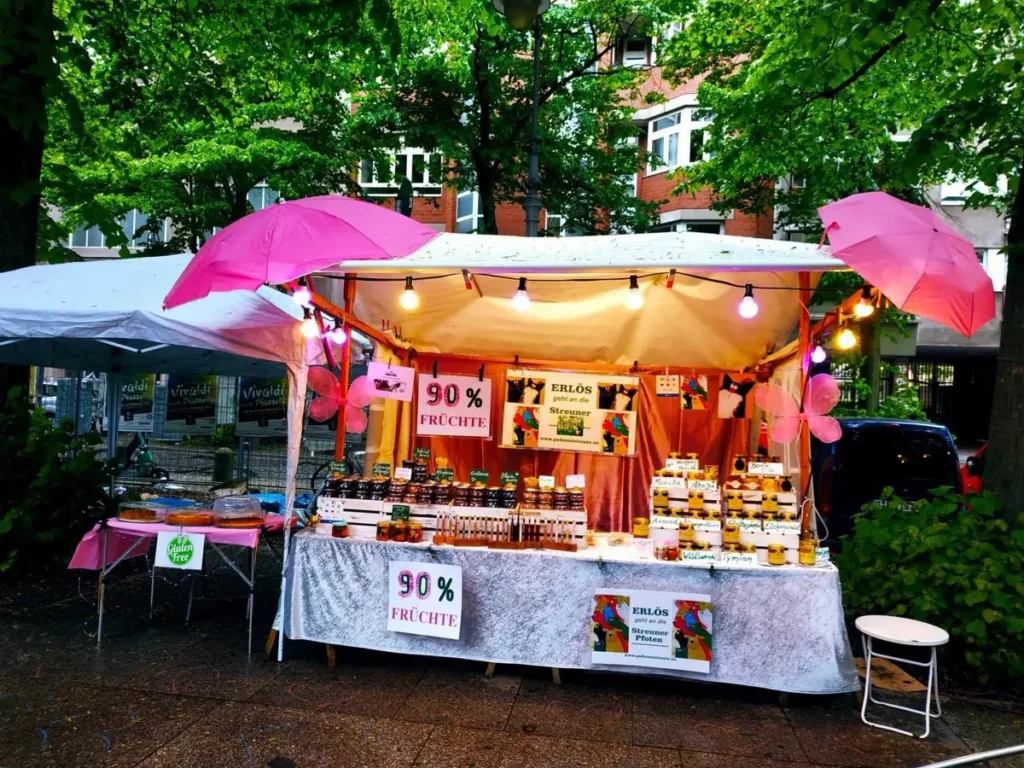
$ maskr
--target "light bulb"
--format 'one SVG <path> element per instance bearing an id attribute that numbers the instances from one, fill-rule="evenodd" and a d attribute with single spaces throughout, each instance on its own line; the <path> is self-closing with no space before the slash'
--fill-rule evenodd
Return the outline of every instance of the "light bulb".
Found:
<path id="1" fill-rule="evenodd" d="M 811 353 L 811 359 L 813 363 L 818 364 L 825 362 L 827 355 L 826 351 L 820 343 L 817 343 Z"/>
<path id="2" fill-rule="evenodd" d="M 531 301 L 527 292 L 526 285 L 526 278 L 521 277 L 519 280 L 518 288 L 511 300 L 511 304 L 514 309 L 521 312 L 529 311 L 531 305 Z"/>
<path id="3" fill-rule="evenodd" d="M 348 336 L 343 326 L 337 324 L 330 332 L 329 336 L 331 341 L 338 346 L 344 345 L 347 340 Z"/>
<path id="4" fill-rule="evenodd" d="M 419 298 L 414 289 L 411 277 L 406 277 L 405 287 L 400 298 L 400 306 L 407 311 L 415 310 L 419 305 Z"/>
<path id="5" fill-rule="evenodd" d="M 874 307 L 871 301 L 871 291 L 870 286 L 865 286 L 862 291 L 861 298 L 853 308 L 854 315 L 859 318 L 865 318 L 871 316 L 874 312 Z"/>
<path id="6" fill-rule="evenodd" d="M 292 297 L 295 302 L 301 306 L 310 306 L 312 299 L 312 294 L 308 287 L 301 280 L 296 290 L 292 293 Z"/>
<path id="7" fill-rule="evenodd" d="M 850 328 L 844 328 L 838 335 L 836 339 L 837 348 L 844 350 L 851 349 L 858 344 L 858 339 L 855 333 Z"/>
<path id="8" fill-rule="evenodd" d="M 628 309 L 633 310 L 639 310 L 644 304 L 644 297 L 639 288 L 637 275 L 630 275 L 630 285 L 625 302 Z"/>
<path id="9" fill-rule="evenodd" d="M 301 332 L 304 337 L 308 339 L 319 337 L 319 327 L 315 319 L 307 314 L 301 325 Z"/>
<path id="10" fill-rule="evenodd" d="M 746 284 L 744 295 L 738 306 L 738 311 L 741 316 L 746 319 L 750 319 L 756 316 L 759 311 L 759 307 L 753 296 L 753 288 L 752 284 Z"/>

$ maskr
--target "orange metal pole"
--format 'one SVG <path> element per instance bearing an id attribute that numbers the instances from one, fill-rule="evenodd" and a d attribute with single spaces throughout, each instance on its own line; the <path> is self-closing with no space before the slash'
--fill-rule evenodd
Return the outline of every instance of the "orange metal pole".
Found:
<path id="1" fill-rule="evenodd" d="M 799 332 L 800 388 L 801 402 L 806 389 L 810 361 L 811 332 L 809 308 L 811 296 L 811 284 L 810 273 L 802 270 L 799 274 L 800 301 Z M 801 421 L 800 438 L 800 486 L 805 495 L 809 487 L 810 471 L 810 434 L 805 421 Z"/>
<path id="2" fill-rule="evenodd" d="M 351 353 L 351 338 L 343 346 L 339 375 L 340 396 L 343 403 L 347 396 L 349 385 Z M 345 451 L 346 418 L 345 406 L 339 406 L 335 446 L 335 461 L 340 462 L 344 461 Z M 354 307 L 356 282 L 352 273 L 347 273 L 344 282 L 344 294 L 345 314 L 350 317 Z"/>

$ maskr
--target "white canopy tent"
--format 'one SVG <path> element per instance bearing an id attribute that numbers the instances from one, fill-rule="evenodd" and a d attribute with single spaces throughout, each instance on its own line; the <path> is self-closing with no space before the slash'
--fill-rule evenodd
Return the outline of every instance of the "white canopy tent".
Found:
<path id="1" fill-rule="evenodd" d="M 216 294 L 169 311 L 162 310 L 162 300 L 191 258 L 191 254 L 37 266 L 0 274 L 0 362 L 107 372 L 114 375 L 140 373 L 216 374 L 230 376 L 289 377 L 286 501 L 289 508 L 293 498 L 301 436 L 308 365 L 322 362 L 318 341 L 307 342 L 299 331 L 303 311 L 287 296 L 270 288 Z M 115 397 L 108 398 L 108 409 L 116 406 L 120 388 L 114 387 Z M 117 426 L 116 409 L 107 423 Z"/>
<path id="2" fill-rule="evenodd" d="M 532 239 L 502 236 L 442 234 L 406 258 L 376 262 L 343 262 L 324 274 L 336 277 L 354 273 L 359 279 L 353 315 L 377 328 L 384 319 L 401 326 L 402 336 L 420 350 L 457 354 L 573 361 L 584 355 L 589 362 L 629 365 L 636 361 L 649 366 L 678 364 L 682 360 L 697 368 L 738 369 L 759 362 L 770 346 L 785 343 L 796 323 L 800 306 L 794 295 L 800 271 L 814 273 L 847 268 L 824 247 L 784 241 L 680 232 L 676 233 Z M 755 321 L 741 319 L 736 310 L 747 283 L 752 284 L 760 310 Z M 421 305 L 414 311 L 404 311 L 397 304 L 406 276 L 411 276 Z M 646 303 L 641 311 L 631 312 L 624 305 L 631 275 L 636 275 Z M 517 312 L 508 301 L 518 287 L 518 277 L 526 277 L 531 311 Z M 666 289 L 670 270 L 675 270 L 673 290 Z M 463 269 L 471 274 L 471 290 L 466 288 Z"/>

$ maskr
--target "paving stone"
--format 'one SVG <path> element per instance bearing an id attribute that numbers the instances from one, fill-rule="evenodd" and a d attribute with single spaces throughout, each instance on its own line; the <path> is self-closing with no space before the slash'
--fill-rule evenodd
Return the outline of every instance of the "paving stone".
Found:
<path id="1" fill-rule="evenodd" d="M 568 683 L 558 686 L 549 681 L 527 680 L 523 681 L 507 725 L 508 730 L 520 733 L 556 737 L 566 737 L 598 742 L 631 743 L 632 696 L 628 690 L 599 679 L 586 683 Z"/>

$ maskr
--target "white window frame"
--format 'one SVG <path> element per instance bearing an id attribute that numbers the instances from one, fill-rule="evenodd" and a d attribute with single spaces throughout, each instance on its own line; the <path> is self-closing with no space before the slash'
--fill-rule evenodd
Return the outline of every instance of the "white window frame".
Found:
<path id="1" fill-rule="evenodd" d="M 654 153 L 655 142 L 662 140 L 666 150 L 659 155 L 664 163 L 656 167 L 652 165 L 646 169 L 646 176 L 667 172 L 679 167 L 685 167 L 694 163 L 690 161 L 691 141 L 695 131 L 701 131 L 705 143 L 707 139 L 707 128 L 712 122 L 709 116 L 704 119 L 694 119 L 694 116 L 703 114 L 703 110 L 697 104 L 683 106 L 680 108 L 652 118 L 649 124 L 647 146 L 648 152 Z M 673 164 L 667 160 L 667 149 L 673 136 L 677 138 L 676 160 Z M 654 128 L 659 121 L 669 119 L 678 115 L 677 122 L 658 130 Z M 710 158 L 710 153 L 703 152 L 702 159 L 706 160 Z"/>
<path id="2" fill-rule="evenodd" d="M 458 224 L 471 221 L 473 225 L 468 232 L 477 233 L 483 228 L 483 218 L 479 195 L 476 190 L 458 192 L 456 196 L 455 221 L 455 231 L 460 232 Z M 471 196 L 471 210 L 468 215 L 458 216 L 458 204 L 459 200 Z"/>
<path id="3" fill-rule="evenodd" d="M 653 63 L 654 39 L 648 36 L 638 36 L 634 37 L 625 37 L 620 40 L 621 50 L 621 66 L 628 68 L 639 68 L 647 66 Z M 643 42 L 643 51 L 630 51 L 629 46 L 630 42 Z"/>
<path id="4" fill-rule="evenodd" d="M 252 195 L 253 192 L 259 190 L 261 205 L 259 208 L 253 205 L 254 211 L 261 210 L 271 205 L 282 202 L 280 192 L 269 187 L 264 179 L 252 187 L 249 191 L 247 195 Z M 271 194 L 277 195 L 274 199 L 268 201 L 268 196 Z M 251 205 L 253 200 L 249 199 Z"/>
<path id="5" fill-rule="evenodd" d="M 437 152 L 428 152 L 420 148 L 405 147 L 386 155 L 388 168 L 393 169 L 399 157 L 405 156 L 405 175 L 409 178 L 413 188 L 419 197 L 439 197 L 442 193 L 444 170 L 443 157 Z M 400 182 L 395 178 L 382 180 L 378 178 L 376 161 L 371 161 L 371 178 L 364 181 L 363 163 L 368 161 L 362 161 L 359 166 L 358 183 L 369 196 L 394 197 Z M 438 156 L 441 167 L 440 171 L 442 178 L 435 182 L 430 182 L 430 158 L 434 156 Z M 414 178 L 413 171 L 416 156 L 425 156 L 423 170 L 419 179 Z"/>
<path id="6" fill-rule="evenodd" d="M 138 216 L 143 213 L 137 209 L 133 209 L 118 220 L 124 230 L 125 225 L 125 219 L 130 216 L 132 220 L 131 235 L 126 231 L 126 237 L 129 237 L 128 248 L 137 250 L 145 248 L 147 243 L 141 242 L 132 236 L 136 232 L 139 227 L 137 220 Z M 169 239 L 169 232 L 170 220 L 165 218 L 162 223 L 159 233 L 157 233 L 157 242 L 162 243 L 167 243 Z M 147 217 L 147 220 L 153 217 Z M 152 236 L 153 233 L 148 233 Z"/>
<path id="7" fill-rule="evenodd" d="M 105 236 L 96 224 L 85 229 L 86 235 L 86 243 L 88 243 L 88 234 L 91 230 L 95 230 L 99 233 L 100 245 L 74 245 L 74 237 L 78 227 L 68 235 L 67 244 L 70 249 L 102 249 L 106 247 L 105 240 Z"/>

